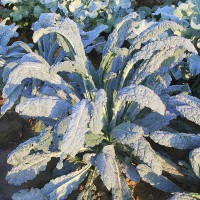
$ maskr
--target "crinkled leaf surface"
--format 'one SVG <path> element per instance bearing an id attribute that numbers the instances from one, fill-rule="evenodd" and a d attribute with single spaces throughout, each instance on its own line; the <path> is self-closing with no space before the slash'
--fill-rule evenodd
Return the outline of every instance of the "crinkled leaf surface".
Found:
<path id="1" fill-rule="evenodd" d="M 191 134 L 183 133 L 172 133 L 165 131 L 158 131 L 150 133 L 150 138 L 155 142 L 161 145 L 163 145 L 169 147 L 173 147 L 179 149 L 191 149 L 195 148 L 200 147 L 200 135 Z"/>
<path id="2" fill-rule="evenodd" d="M 126 163 L 124 164 L 120 164 L 121 170 L 129 179 L 135 182 L 139 182 L 138 183 L 140 182 L 140 176 L 137 171 L 135 167 L 130 163 Z"/>
<path id="3" fill-rule="evenodd" d="M 118 142 L 123 143 L 121 144 L 129 145 L 135 142 L 141 137 L 145 134 L 148 134 L 148 130 L 133 123 L 126 122 L 117 126 L 113 129 L 111 133 L 115 138 L 117 141 Z"/>
<path id="4" fill-rule="evenodd" d="M 177 95 L 170 98 L 169 103 L 173 106 L 174 106 L 177 111 L 178 111 L 180 116 L 184 117 L 189 120 L 199 125 L 200 125 L 200 100 L 196 97 L 188 95 L 182 94 L 178 95 Z"/>
<path id="5" fill-rule="evenodd" d="M 120 173 L 120 171 L 119 166 L 115 157 L 115 153 L 114 146 L 112 145 L 107 145 L 109 146 L 105 146 L 102 151 L 97 157 L 97 163 L 96 161 L 97 168 L 101 176 L 101 178 L 108 190 L 111 190 L 112 188 L 113 199 L 117 200 L 118 199 L 123 199 L 123 200 L 127 199 L 131 199 L 131 192 L 124 178 Z"/>
<path id="6" fill-rule="evenodd" d="M 139 49 L 143 43 L 151 39 L 151 38 L 155 38 L 160 34 L 164 32 L 169 29 L 173 31 L 173 32 L 178 31 L 184 31 L 185 29 L 184 27 L 173 21 L 170 21 L 166 20 L 157 24 L 154 24 L 137 37 L 133 42 L 131 47 L 129 48 L 132 49 Z"/>
<path id="7" fill-rule="evenodd" d="M 168 111 L 166 111 L 165 115 L 162 115 L 158 113 L 154 112 L 148 113 L 150 114 L 145 115 L 145 117 L 141 119 L 136 119 L 135 123 L 141 126 L 146 128 L 151 132 L 159 130 L 161 130 L 162 127 L 167 126 L 170 122 L 172 120 L 176 118 L 176 115 L 173 114 Z"/>
<path id="8" fill-rule="evenodd" d="M 14 165 L 19 165 L 20 163 L 24 161 L 25 157 L 29 155 L 32 150 L 41 150 L 46 153 L 48 153 L 49 149 L 49 147 L 53 139 L 53 132 L 51 131 L 52 127 L 48 127 L 41 132 L 40 135 L 34 137 L 22 143 L 14 150 L 8 155 L 7 163 L 16 166 Z"/>
<path id="9" fill-rule="evenodd" d="M 66 154 L 71 156 L 75 156 L 78 152 L 84 145 L 85 138 L 85 134 L 88 130 L 88 124 L 90 120 L 90 104 L 87 100 L 83 100 L 78 103 L 72 108 L 72 113 L 69 118 L 65 133 L 64 134 L 61 146 L 61 151 Z"/>
<path id="10" fill-rule="evenodd" d="M 47 97 L 40 97 L 30 98 L 22 102 L 16 106 L 15 111 L 21 115 L 25 116 L 34 117 L 42 117 L 56 119 L 66 115 L 71 107 L 72 105 L 65 101 L 57 97 L 53 97 L 49 96 Z"/>
<path id="11" fill-rule="evenodd" d="M 97 157 L 97 161 L 96 164 L 99 172 L 101 176 L 101 178 L 103 182 L 107 188 L 109 190 L 110 190 L 116 187 L 118 183 L 119 176 L 119 172 L 118 172 L 116 160 L 115 155 L 115 150 L 113 145 L 107 145 L 109 146 L 105 146 L 102 151 Z"/>
<path id="12" fill-rule="evenodd" d="M 158 175 L 151 170 L 148 166 L 141 164 L 136 167 L 138 168 L 136 168 L 140 175 L 143 180 L 149 183 L 153 186 L 160 190 L 170 193 L 175 192 L 180 192 L 181 190 L 180 188 L 171 181 L 165 177 L 161 175 Z"/>
<path id="13" fill-rule="evenodd" d="M 100 134 L 104 124 L 103 120 L 104 116 L 105 108 L 107 101 L 107 96 L 105 90 L 101 89 L 96 93 L 96 95 L 95 100 L 93 108 L 91 115 L 92 116 L 90 122 L 89 127 L 90 125 L 90 129 L 93 134 Z"/>
<path id="14" fill-rule="evenodd" d="M 42 191 L 36 188 L 37 189 L 31 188 L 30 190 L 24 189 L 26 190 L 21 190 L 13 195 L 12 198 L 14 200 L 32 200 L 34 199 L 37 200 L 35 199 L 40 200 L 47 200 L 46 196 L 42 193 Z"/>
<path id="15" fill-rule="evenodd" d="M 145 138 L 141 137 L 138 141 L 135 142 L 130 145 L 134 150 L 135 156 L 137 156 L 145 163 L 150 167 L 151 167 L 152 171 L 158 175 L 161 175 L 162 173 L 162 164 L 159 160 L 156 153 L 152 148 L 149 143 Z"/>
<path id="16" fill-rule="evenodd" d="M 78 100 L 72 89 L 71 89 L 59 75 L 55 74 L 51 74 L 48 72 L 49 68 L 49 66 L 43 64 L 43 63 L 28 62 L 20 65 L 11 72 L 9 76 L 8 80 L 5 86 L 3 91 L 3 95 L 5 98 L 9 96 L 15 89 L 16 87 L 20 85 L 23 80 L 30 78 L 38 79 L 42 81 L 45 81 L 62 89 L 68 93 L 71 97 L 77 100 Z"/>
<path id="17" fill-rule="evenodd" d="M 31 180 L 35 178 L 37 174 L 39 174 L 40 171 L 44 171 L 46 169 L 47 163 L 52 159 L 50 158 L 55 156 L 55 153 L 43 154 L 38 153 L 30 155 L 29 155 L 25 157 L 23 162 L 22 162 L 18 165 L 14 166 L 8 173 L 6 177 L 7 181 L 11 184 L 18 185 L 20 185 L 25 182 L 29 180 Z"/>
<path id="18" fill-rule="evenodd" d="M 115 106 L 113 110 L 114 112 L 114 116 L 117 114 L 121 106 L 126 102 L 137 102 L 140 106 L 145 107 L 151 108 L 152 110 L 164 115 L 166 107 L 165 106 L 158 95 L 157 95 L 150 89 L 142 85 L 136 85 L 132 84 L 132 85 L 126 87 L 120 90 L 117 94 L 116 100 L 115 102 Z"/>
<path id="19" fill-rule="evenodd" d="M 82 181 L 86 178 L 88 171 L 91 166 L 89 165 L 84 166 L 82 169 L 71 173 L 67 175 L 64 175 L 55 179 L 52 180 L 41 189 L 44 194 L 48 197 L 48 200 L 56 200 L 54 199 L 62 200 L 66 199 L 71 192 L 77 188 Z"/>

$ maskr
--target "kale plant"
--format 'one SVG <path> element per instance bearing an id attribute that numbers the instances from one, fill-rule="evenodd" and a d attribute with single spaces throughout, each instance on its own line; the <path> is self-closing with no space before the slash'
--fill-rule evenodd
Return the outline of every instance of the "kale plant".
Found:
<path id="1" fill-rule="evenodd" d="M 37 23 L 33 26 L 34 30 L 33 41 L 38 44 L 38 53 L 31 52 L 23 56 L 17 64 L 11 69 L 6 66 L 4 70 L 10 70 L 8 76 L 4 79 L 6 83 L 3 92 L 3 96 L 6 100 L 2 108 L 2 114 L 15 105 L 15 109 L 21 116 L 38 118 L 48 126 L 38 135 L 19 145 L 8 157 L 8 163 L 14 166 L 5 178 L 10 184 L 19 185 L 27 181 L 34 179 L 40 172 L 45 170 L 49 161 L 54 157 L 59 159 L 53 174 L 52 180 L 41 189 L 33 188 L 29 190 L 22 190 L 12 196 L 14 200 L 29 199 L 43 200 L 48 199 L 64 199 L 86 179 L 86 184 L 84 189 L 79 195 L 77 199 L 94 199 L 96 188 L 94 181 L 99 174 L 106 188 L 112 192 L 113 199 L 132 199 L 132 195 L 125 178 L 138 182 L 142 179 L 160 190 L 171 193 L 184 191 L 180 185 L 183 181 L 186 185 L 199 184 L 200 150 L 200 137 L 197 131 L 200 124 L 200 100 L 192 96 L 188 85 L 173 85 L 173 69 L 192 54 L 196 55 L 197 51 L 189 39 L 175 35 L 187 28 L 173 21 L 154 22 L 137 36 L 138 20 L 136 13 L 130 13 L 117 24 L 114 30 L 109 36 L 102 52 L 102 61 L 97 71 L 86 55 L 77 24 L 68 18 L 57 18 L 55 14 L 44 14 Z M 155 148 L 155 143 L 163 146 L 189 150 L 189 163 L 172 161 L 168 153 Z M 180 122 L 184 124 L 181 128 L 175 125 Z M 191 123 L 196 125 L 192 128 Z"/>

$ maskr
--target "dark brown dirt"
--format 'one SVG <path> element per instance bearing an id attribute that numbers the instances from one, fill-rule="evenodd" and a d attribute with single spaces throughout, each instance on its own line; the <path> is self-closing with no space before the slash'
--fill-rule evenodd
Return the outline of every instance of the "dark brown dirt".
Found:
<path id="1" fill-rule="evenodd" d="M 20 142 L 23 139 L 29 138 L 30 136 L 29 132 L 27 131 L 26 135 L 23 136 L 24 133 L 27 128 L 28 130 L 28 125 L 26 121 L 19 117 L 19 115 L 12 111 L 8 111 L 4 116 L 0 118 L 0 148 L 2 149 L 6 148 L 6 149 L 14 146 Z"/>
<path id="2" fill-rule="evenodd" d="M 167 0 L 136 0 L 136 6 L 138 7 L 143 6 L 152 7 L 156 5 L 161 5 L 167 2 L 165 1 Z M 173 3 L 177 3 L 181 0 L 173 0 Z"/>
<path id="3" fill-rule="evenodd" d="M 172 195 L 163 192 L 154 188 L 150 185 L 144 182 L 140 182 L 140 183 L 135 186 L 137 187 L 135 187 L 133 192 L 134 194 L 135 200 L 166 200 Z"/>

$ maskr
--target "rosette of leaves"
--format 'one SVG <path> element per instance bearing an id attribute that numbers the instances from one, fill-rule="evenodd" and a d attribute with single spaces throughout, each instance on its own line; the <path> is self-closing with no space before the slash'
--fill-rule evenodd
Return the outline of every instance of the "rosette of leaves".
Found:
<path id="1" fill-rule="evenodd" d="M 21 116 L 40 118 L 48 126 L 41 134 L 21 144 L 8 156 L 8 161 L 13 167 L 6 177 L 9 183 L 19 185 L 34 178 L 41 171 L 45 170 L 48 162 L 54 157 L 60 158 L 56 168 L 54 178 L 41 189 L 22 190 L 12 196 L 14 200 L 25 199 L 64 199 L 86 179 L 86 184 L 78 199 L 94 199 L 96 188 L 93 181 L 99 174 L 107 189 L 112 192 L 113 199 L 132 199 L 130 190 L 125 179 L 126 177 L 138 183 L 140 178 L 161 190 L 167 192 L 182 192 L 183 188 L 178 184 L 183 182 L 187 184 L 199 184 L 199 143 L 200 137 L 186 122 L 182 128 L 185 132 L 178 131 L 172 122 L 179 119 L 191 121 L 199 126 L 200 100 L 190 95 L 189 85 L 172 85 L 171 70 L 192 53 L 198 54 L 190 40 L 174 35 L 178 31 L 183 31 L 184 27 L 172 21 L 164 21 L 160 23 L 155 23 L 137 36 L 134 31 L 138 24 L 133 14 L 129 14 L 120 22 L 109 36 L 103 51 L 102 59 L 99 69 L 96 71 L 86 55 L 77 25 L 68 18 L 58 21 L 52 26 L 35 30 L 33 38 L 34 42 L 38 42 L 41 55 L 29 54 L 30 61 L 22 62 L 11 71 L 7 79 L 3 92 L 3 97 L 14 105 L 19 97 L 21 97 L 15 109 Z M 163 146 L 191 150 L 189 157 L 191 165 L 186 162 L 188 168 L 182 167 L 177 162 L 173 162 L 170 157 L 158 150 L 152 145 L 152 141 Z M 51 54 L 54 44 L 60 47 L 59 51 Z M 47 40 L 51 48 L 46 49 Z M 60 54 L 65 56 L 61 61 Z M 173 177 L 174 183 L 169 177 Z"/>

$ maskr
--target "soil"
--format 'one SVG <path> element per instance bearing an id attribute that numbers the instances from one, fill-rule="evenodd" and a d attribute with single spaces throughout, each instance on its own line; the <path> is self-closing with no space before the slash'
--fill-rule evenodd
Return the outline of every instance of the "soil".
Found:
<path id="1" fill-rule="evenodd" d="M 143 6 L 152 7 L 156 5 L 161 5 L 167 2 L 165 1 L 167 0 L 136 0 L 136 6 L 138 7 Z M 173 3 L 177 3 L 181 0 L 172 0 Z"/>

